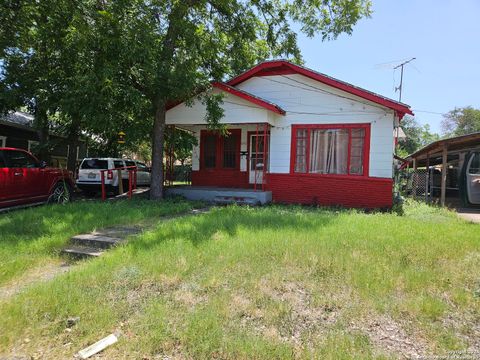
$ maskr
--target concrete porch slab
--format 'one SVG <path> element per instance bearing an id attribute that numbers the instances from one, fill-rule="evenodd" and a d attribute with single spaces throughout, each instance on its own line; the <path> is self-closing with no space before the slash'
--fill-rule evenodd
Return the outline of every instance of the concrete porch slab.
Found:
<path id="1" fill-rule="evenodd" d="M 222 204 L 226 204 L 235 203 L 249 205 L 264 205 L 270 203 L 272 200 L 272 195 L 271 191 L 265 191 L 249 189 L 213 187 L 201 186 L 172 186 L 166 188 L 165 193 L 167 197 L 181 196 L 189 200 L 196 200 Z"/>

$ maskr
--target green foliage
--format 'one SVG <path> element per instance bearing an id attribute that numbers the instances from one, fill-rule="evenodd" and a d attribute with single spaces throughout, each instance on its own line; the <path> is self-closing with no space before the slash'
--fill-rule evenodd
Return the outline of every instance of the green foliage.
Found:
<path id="1" fill-rule="evenodd" d="M 65 1 L 46 1 L 8 0 L 2 3 L 0 10 L 0 59 L 3 63 L 0 103 L 9 108 L 28 103 L 35 107 L 36 121 L 44 133 L 51 127 L 48 116 L 61 111 L 60 124 L 72 140 L 83 132 L 91 137 L 108 152 L 115 152 L 115 138 L 118 131 L 127 132 L 127 147 L 134 149 L 152 133 L 152 198 L 162 197 L 162 169 L 166 107 L 172 103 L 200 96 L 207 106 L 209 126 L 225 132 L 221 123 L 221 99 L 209 92 L 210 81 L 224 79 L 268 58 L 283 56 L 302 63 L 295 26 L 310 37 L 320 34 L 323 40 L 333 39 L 342 33 L 350 33 L 357 22 L 371 13 L 369 0 L 300 0 L 278 1 L 250 0 L 179 1 L 173 0 Z"/>
<path id="2" fill-rule="evenodd" d="M 165 134 L 165 141 L 166 145 L 167 153 L 171 153 L 173 151 L 174 158 L 184 164 L 185 161 L 192 156 L 192 150 L 194 145 L 198 145 L 197 138 L 191 133 L 181 129 L 176 129 L 171 127 L 167 127 Z"/>
<path id="3" fill-rule="evenodd" d="M 211 80 L 221 80 L 227 76 L 241 72 L 255 63 L 268 57 L 285 56 L 302 61 L 296 41 L 296 33 L 291 27 L 292 22 L 300 25 L 303 32 L 310 36 L 320 33 L 324 39 L 333 38 L 344 32 L 350 33 L 354 24 L 360 19 L 370 14 L 370 2 L 366 0 L 330 0 L 321 2 L 313 0 L 278 2 L 252 0 L 248 1 L 229 0 L 211 1 L 149 1 L 138 0 L 103 3 L 99 18 L 92 26 L 101 28 L 107 26 L 110 31 L 98 33 L 109 38 L 109 42 L 116 50 L 117 61 L 112 67 L 117 82 L 128 84 L 149 102 L 155 115 L 153 140 L 152 177 L 151 197 L 161 198 L 163 143 L 166 105 L 176 101 L 192 98 L 204 89 L 208 89 Z M 208 111 L 207 119 L 211 127 L 222 129 L 219 122 L 222 116 L 219 98 L 208 93 L 203 94 Z"/>
<path id="4" fill-rule="evenodd" d="M 432 142 L 436 141 L 440 139 L 439 135 L 431 132 L 429 124 L 420 125 L 415 119 L 416 118 L 410 116 L 406 116 L 402 119 L 401 126 L 406 136 L 405 139 L 399 141 L 398 152 L 397 154 L 401 157 L 405 157 Z"/>
<path id="5" fill-rule="evenodd" d="M 476 132 L 480 132 L 480 109 L 476 109 L 470 106 L 462 108 L 456 108 L 445 114 L 443 119 L 442 126 L 444 132 L 446 136 L 457 136 L 464 135 Z"/>
<path id="6" fill-rule="evenodd" d="M 89 232 L 94 229 L 127 222 L 144 222 L 164 215 L 177 213 L 189 210 L 193 204 L 182 201 L 166 201 L 161 203 L 147 202 L 133 199 L 133 201 L 103 202 L 76 202 L 64 205 L 47 205 L 5 214 L 0 218 L 0 257 L 5 260 L 0 263 L 0 285 L 34 267 L 57 256 L 59 251 L 71 236 L 82 233 Z"/>

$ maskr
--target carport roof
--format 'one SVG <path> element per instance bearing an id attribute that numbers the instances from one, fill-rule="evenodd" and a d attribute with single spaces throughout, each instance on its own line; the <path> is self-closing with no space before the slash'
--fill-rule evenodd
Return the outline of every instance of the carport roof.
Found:
<path id="1" fill-rule="evenodd" d="M 408 156 L 407 160 L 410 162 L 414 159 L 418 160 L 417 161 L 417 165 L 422 165 L 418 163 L 419 160 L 423 160 L 429 157 L 433 157 L 441 155 L 444 147 L 446 146 L 448 152 L 462 151 L 463 150 L 467 151 L 476 147 L 480 147 L 480 132 L 476 132 L 476 133 L 443 139 L 433 142 L 424 147 Z"/>

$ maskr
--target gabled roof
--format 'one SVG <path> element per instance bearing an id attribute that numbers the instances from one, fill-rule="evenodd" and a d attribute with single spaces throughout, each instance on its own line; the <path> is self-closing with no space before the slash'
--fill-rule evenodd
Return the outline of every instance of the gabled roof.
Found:
<path id="1" fill-rule="evenodd" d="M 296 74 L 300 74 L 327 85 L 386 107 L 396 111 L 400 119 L 406 114 L 413 114 L 408 105 L 388 98 L 375 93 L 342 81 L 302 66 L 297 65 L 285 60 L 275 60 L 261 63 L 228 81 L 227 84 L 231 86 L 235 86 L 255 76 L 283 75 Z"/>
<path id="2" fill-rule="evenodd" d="M 217 88 L 225 92 L 230 93 L 254 104 L 271 111 L 283 115 L 286 113 L 281 107 L 271 102 L 261 98 L 257 96 L 246 91 L 235 88 L 225 83 L 219 82 L 212 82 L 211 84 L 213 88 Z M 182 101 L 178 101 L 167 104 L 166 109 L 169 110 L 184 102 Z"/>
<path id="3" fill-rule="evenodd" d="M 269 101 L 263 99 L 246 91 L 235 88 L 227 84 L 219 82 L 213 82 L 212 86 L 226 92 L 230 93 L 250 102 L 255 104 L 266 109 L 282 115 L 286 112 L 279 106 Z"/>

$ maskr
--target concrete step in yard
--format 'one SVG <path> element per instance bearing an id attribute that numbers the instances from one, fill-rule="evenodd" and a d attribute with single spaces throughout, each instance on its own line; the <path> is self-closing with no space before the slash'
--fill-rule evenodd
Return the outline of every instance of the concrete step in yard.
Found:
<path id="1" fill-rule="evenodd" d="M 100 256 L 108 249 L 126 242 L 127 237 L 141 233 L 143 228 L 136 226 L 129 226 L 121 225 L 94 231 L 88 234 L 82 234 L 71 237 L 68 246 L 62 250 L 62 253 L 75 260 Z M 201 209 L 195 209 L 190 212 L 191 215 L 198 215 L 203 214 L 209 211 L 209 208 L 205 208 Z M 173 218 L 185 216 L 189 214 L 181 214 L 179 215 L 173 216 Z"/>
<path id="2" fill-rule="evenodd" d="M 62 250 L 62 253 L 74 259 L 83 259 L 93 257 L 98 257 L 102 255 L 103 251 L 103 249 L 81 246 L 70 246 Z"/>
<path id="3" fill-rule="evenodd" d="M 101 256 L 104 251 L 112 247 L 116 246 L 125 242 L 128 236 L 137 234 L 141 232 L 141 228 L 129 226 L 118 226 L 100 230 L 87 234 L 82 234 L 74 236 L 70 239 L 69 244 L 66 248 L 62 250 L 62 253 L 74 259 L 81 259 Z"/>
<path id="4" fill-rule="evenodd" d="M 109 237 L 101 235 L 89 234 L 83 234 L 75 236 L 70 239 L 70 243 L 77 245 L 95 248 L 106 249 L 110 248 L 122 242 L 123 240 L 119 238 Z"/>

